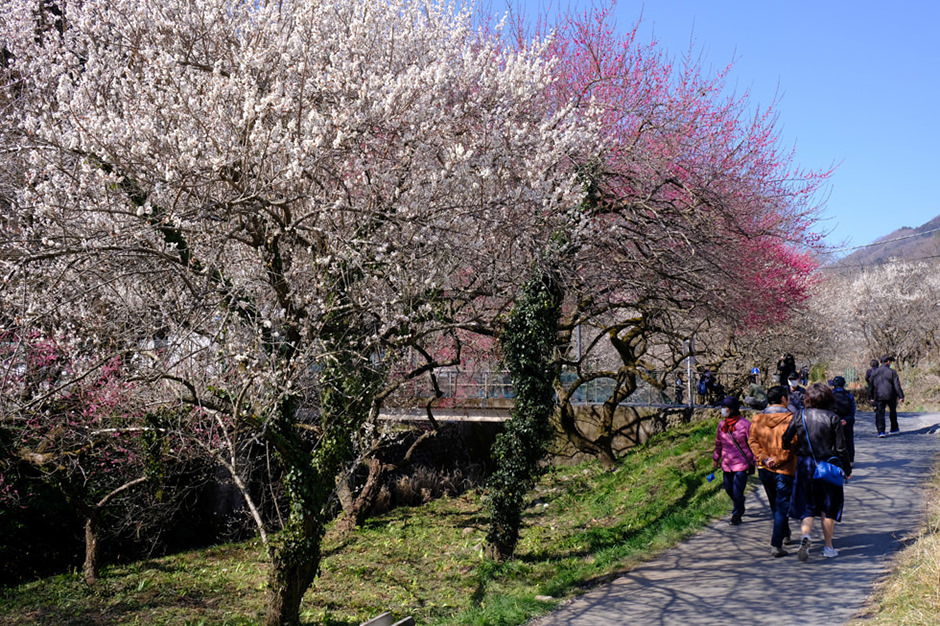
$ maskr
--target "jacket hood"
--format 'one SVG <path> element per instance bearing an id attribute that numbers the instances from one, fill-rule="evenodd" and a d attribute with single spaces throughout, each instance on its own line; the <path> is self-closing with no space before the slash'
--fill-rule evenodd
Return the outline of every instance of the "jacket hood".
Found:
<path id="1" fill-rule="evenodd" d="M 762 420 L 767 426 L 772 428 L 784 424 L 788 424 L 792 418 L 792 412 L 785 407 L 775 406 L 771 406 L 762 413 Z"/>

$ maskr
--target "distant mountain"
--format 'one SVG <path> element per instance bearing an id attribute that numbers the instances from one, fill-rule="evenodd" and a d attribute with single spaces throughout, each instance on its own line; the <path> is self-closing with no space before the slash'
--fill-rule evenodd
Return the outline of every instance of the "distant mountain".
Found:
<path id="1" fill-rule="evenodd" d="M 873 244 L 859 249 L 835 262 L 835 266 L 852 267 L 878 265 L 893 258 L 897 258 L 910 261 L 940 257 L 940 215 L 916 228 L 904 227 L 876 240 Z"/>

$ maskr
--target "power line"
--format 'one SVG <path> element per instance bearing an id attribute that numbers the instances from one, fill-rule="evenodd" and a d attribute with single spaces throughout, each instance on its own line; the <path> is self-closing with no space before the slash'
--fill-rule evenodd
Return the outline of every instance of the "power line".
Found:
<path id="1" fill-rule="evenodd" d="M 895 257 L 887 260 L 883 260 L 876 264 L 872 263 L 844 264 L 837 264 L 820 266 L 818 269 L 825 270 L 832 270 L 858 268 L 864 268 L 871 267 L 875 265 L 883 265 L 903 263 L 908 263 L 920 261 L 936 259 L 940 258 L 940 254 L 914 258 L 903 258 Z"/>
<path id="2" fill-rule="evenodd" d="M 852 246 L 834 249 L 832 252 L 839 252 L 852 250 L 856 250 L 869 247 L 891 243 L 917 237 L 935 232 L 940 231 L 940 227 L 939 227 L 920 232 L 916 232 L 910 235 L 907 235 L 888 240 L 878 241 L 872 243 L 856 246 Z"/>

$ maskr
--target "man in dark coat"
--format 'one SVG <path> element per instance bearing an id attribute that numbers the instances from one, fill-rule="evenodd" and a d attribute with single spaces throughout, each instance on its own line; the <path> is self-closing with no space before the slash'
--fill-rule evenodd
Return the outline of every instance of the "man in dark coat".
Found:
<path id="1" fill-rule="evenodd" d="M 795 358 L 790 353 L 781 356 L 777 364 L 778 381 L 780 385 L 786 385 L 790 374 L 796 372 Z"/>
<path id="2" fill-rule="evenodd" d="M 870 403 L 873 407 L 875 402 L 873 389 L 871 379 L 871 377 L 874 372 L 879 366 L 879 361 L 876 359 L 871 359 L 870 366 L 866 372 L 865 377 L 867 392 L 867 396 Z"/>
<path id="3" fill-rule="evenodd" d="M 893 356 L 887 355 L 882 360 L 882 365 L 871 374 L 871 384 L 875 402 L 875 419 L 878 436 L 882 438 L 886 436 L 885 429 L 885 409 L 889 409 L 890 423 L 890 433 L 895 434 L 899 432 L 899 428 L 897 416 L 897 404 L 904 401 L 904 395 L 897 372 L 890 367 L 895 360 Z"/>
<path id="4" fill-rule="evenodd" d="M 831 382 L 831 386 L 834 399 L 833 410 L 841 419 L 845 437 L 846 446 L 850 463 L 854 464 L 854 426 L 856 414 L 856 403 L 853 394 L 845 388 L 846 382 L 843 376 L 835 376 Z"/>

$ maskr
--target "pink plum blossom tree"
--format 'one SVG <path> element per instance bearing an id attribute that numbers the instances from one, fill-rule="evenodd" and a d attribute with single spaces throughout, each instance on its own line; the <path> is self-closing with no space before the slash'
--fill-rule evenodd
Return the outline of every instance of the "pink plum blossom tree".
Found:
<path id="1" fill-rule="evenodd" d="M 89 585 L 97 582 L 100 564 L 101 540 L 105 515 L 118 499 L 129 494 L 149 479 L 148 468 L 160 464 L 161 450 L 151 446 L 142 409 L 137 406 L 134 387 L 123 379 L 121 357 L 90 353 L 66 337 L 48 336 L 34 329 L 26 332 L 5 329 L 0 339 L 0 360 L 4 373 L 0 381 L 3 420 L 0 424 L 8 449 L 3 451 L 4 474 L 12 478 L 18 465 L 27 463 L 43 481 L 59 491 L 84 519 L 85 555 L 82 574 Z M 18 493 L 8 490 L 0 493 L 0 500 L 9 504 L 18 499 Z"/>
<path id="2" fill-rule="evenodd" d="M 818 193 L 829 172 L 806 172 L 793 164 L 793 154 L 781 148 L 772 106 L 753 113 L 748 95 L 727 95 L 726 72 L 707 73 L 692 52 L 676 62 L 654 43 L 638 43 L 635 29 L 619 35 L 607 8 L 567 17 L 555 29 L 546 56 L 554 60 L 557 79 L 547 86 L 559 106 L 587 107 L 599 121 L 602 147 L 588 160 L 575 164 L 587 194 L 566 232 L 571 238 L 557 264 L 566 278 L 566 304 L 558 327 L 568 348 L 560 358 L 569 376 L 556 382 L 563 430 L 576 449 L 597 455 L 606 466 L 615 464 L 613 415 L 619 403 L 635 392 L 641 379 L 662 388 L 665 375 L 674 370 L 683 356 L 682 342 L 693 335 L 729 337 L 744 330 L 781 323 L 808 295 L 818 235 L 812 231 L 820 208 Z M 571 403 L 583 385 L 599 379 L 613 380 L 613 390 L 590 429 L 577 420 Z M 725 359 L 723 342 L 710 341 L 698 345 L 717 345 L 714 361 Z M 572 344 L 577 332 L 579 350 Z"/>

